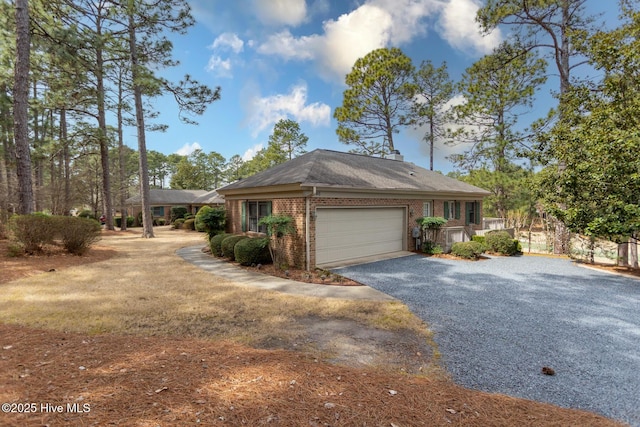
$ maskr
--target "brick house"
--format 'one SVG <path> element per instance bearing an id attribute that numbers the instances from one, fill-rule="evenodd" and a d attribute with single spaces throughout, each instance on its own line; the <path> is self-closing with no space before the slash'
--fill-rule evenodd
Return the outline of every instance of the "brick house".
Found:
<path id="1" fill-rule="evenodd" d="M 220 206 L 224 205 L 224 198 L 219 195 L 216 191 L 196 190 L 166 189 L 150 189 L 150 206 L 154 220 L 160 218 L 164 218 L 168 225 L 171 215 L 171 208 L 179 206 L 186 208 L 189 213 L 196 214 L 199 209 L 203 206 Z M 126 200 L 125 203 L 129 210 L 129 216 L 137 217 L 142 210 L 141 203 L 141 195 L 136 195 Z"/>
<path id="2" fill-rule="evenodd" d="M 227 214 L 227 232 L 259 235 L 267 231 L 258 224 L 259 219 L 270 214 L 290 215 L 294 220 L 296 231 L 288 240 L 288 264 L 308 269 L 335 264 L 360 258 L 414 250 L 415 242 L 412 233 L 418 218 L 425 216 L 442 216 L 449 220 L 442 231 L 446 249 L 455 241 L 467 240 L 481 226 L 482 199 L 490 192 L 403 161 L 399 154 L 387 159 L 327 150 L 318 149 L 217 190 L 224 197 Z"/>

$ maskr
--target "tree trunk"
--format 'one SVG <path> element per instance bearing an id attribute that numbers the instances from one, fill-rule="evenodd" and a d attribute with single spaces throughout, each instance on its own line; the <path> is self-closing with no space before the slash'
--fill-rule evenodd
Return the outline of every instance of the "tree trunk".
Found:
<path id="1" fill-rule="evenodd" d="M 109 230 L 114 230 L 112 210 L 109 156 L 105 106 L 105 99 L 104 76 L 103 70 L 104 66 L 102 40 L 101 18 L 97 16 L 96 32 L 99 44 L 96 50 L 96 66 L 95 70 L 97 90 L 98 128 L 98 135 L 99 141 L 102 172 L 102 188 L 103 210 L 106 220 L 106 228 Z"/>
<path id="2" fill-rule="evenodd" d="M 18 214 L 29 214 L 33 212 L 32 170 L 28 130 L 28 108 L 30 57 L 30 42 L 29 21 L 28 0 L 16 0 L 15 7 L 16 33 L 16 57 L 13 94 L 14 98 L 14 135 L 16 147 L 16 158 L 17 162 L 16 169 L 18 180 Z"/>
<path id="3" fill-rule="evenodd" d="M 62 164 L 59 166 L 63 168 L 64 189 L 63 200 L 63 215 L 69 215 L 71 210 L 71 196 L 70 173 L 70 158 L 68 137 L 67 132 L 66 109 L 63 108 L 60 112 L 60 138 L 62 146 Z"/>
<path id="4" fill-rule="evenodd" d="M 631 238 L 629 244 L 629 252 L 630 264 L 632 268 L 637 269 L 639 268 L 638 257 L 638 237 L 636 233 L 634 233 Z"/>
<path id="5" fill-rule="evenodd" d="M 628 253 L 628 245 L 629 247 L 628 241 L 625 241 L 618 244 L 618 250 L 617 265 L 620 266 L 628 266 L 629 264 Z"/>
<path id="6" fill-rule="evenodd" d="M 143 225 L 143 237 L 148 238 L 154 237 L 153 226 L 153 219 L 151 213 L 148 164 L 147 159 L 144 118 L 144 113 L 142 101 L 142 92 L 138 78 L 138 62 L 136 42 L 136 33 L 132 13 L 129 16 L 129 37 L 132 75 L 136 116 L 139 157 L 139 170 L 141 197 Z"/>
<path id="7" fill-rule="evenodd" d="M 118 138 L 118 150 L 119 172 L 119 200 L 121 216 L 120 228 L 123 232 L 127 230 L 127 211 L 125 202 L 126 198 L 126 191 L 127 187 L 125 182 L 126 178 L 126 171 L 123 135 L 123 126 L 122 105 L 124 96 L 123 93 L 123 72 L 121 68 L 118 83 L 118 97 L 117 116 Z"/>

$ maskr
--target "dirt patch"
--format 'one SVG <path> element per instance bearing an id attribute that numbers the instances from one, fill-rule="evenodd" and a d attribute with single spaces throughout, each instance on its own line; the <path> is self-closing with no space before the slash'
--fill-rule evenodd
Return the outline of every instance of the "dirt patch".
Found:
<path id="1" fill-rule="evenodd" d="M 310 317 L 298 321 L 305 328 L 306 334 L 303 341 L 293 345 L 310 346 L 316 347 L 324 351 L 327 362 L 356 367 L 381 367 L 407 373 L 419 375 L 442 373 L 434 368 L 434 346 L 430 345 L 423 336 L 419 336 L 412 331 L 406 330 L 399 330 L 391 331 L 368 327 L 354 321 L 345 319 L 323 319 L 315 317 Z"/>
<path id="2" fill-rule="evenodd" d="M 114 248 L 100 244 L 93 245 L 90 250 L 80 256 L 67 253 L 62 247 L 54 245 L 47 245 L 41 254 L 28 255 L 8 256 L 8 248 L 11 243 L 7 240 L 0 240 L 0 284 L 15 280 L 21 278 L 49 272 L 53 272 L 57 270 L 106 260 L 115 256 L 117 252 Z"/>

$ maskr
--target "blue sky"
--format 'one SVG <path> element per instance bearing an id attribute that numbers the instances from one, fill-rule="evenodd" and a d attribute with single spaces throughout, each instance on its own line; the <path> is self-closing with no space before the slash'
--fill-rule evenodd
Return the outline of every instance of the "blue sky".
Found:
<path id="1" fill-rule="evenodd" d="M 334 108 L 341 105 L 345 77 L 355 60 L 380 47 L 400 47 L 418 66 L 422 60 L 430 60 L 437 66 L 446 60 L 452 79 L 457 80 L 466 68 L 508 36 L 505 29 L 498 29 L 488 36 L 481 36 L 473 19 L 481 1 L 475 0 L 238 0 L 189 0 L 196 23 L 185 36 L 172 36 L 175 59 L 181 62 L 179 66 L 162 71 L 163 76 L 176 81 L 188 73 L 203 84 L 222 87 L 222 99 L 210 105 L 203 116 L 195 118 L 200 125 L 186 125 L 179 122 L 177 108 L 170 98 L 154 99 L 155 108 L 161 112 L 160 121 L 169 125 L 168 132 L 147 134 L 147 148 L 165 153 L 187 154 L 197 148 L 207 152 L 216 151 L 228 159 L 237 153 L 247 159 L 266 144 L 276 122 L 283 118 L 295 119 L 309 139 L 307 151 L 319 148 L 347 151 L 351 148 L 339 142 L 335 133 L 337 124 L 333 117 Z M 396 137 L 395 144 L 407 160 L 427 168 L 429 164 L 428 150 L 420 131 L 408 129 Z M 557 88 L 557 80 L 550 75 L 548 86 L 540 92 L 536 111 L 522 120 L 531 121 L 544 114 L 554 103 L 548 92 Z M 446 173 L 454 169 L 446 156 L 463 148 L 438 144 L 435 155 L 435 169 Z M 617 2 L 592 0 L 590 7 L 609 8 L 608 19 L 616 16 Z M 128 145 L 136 148 L 135 131 L 125 134 Z"/>

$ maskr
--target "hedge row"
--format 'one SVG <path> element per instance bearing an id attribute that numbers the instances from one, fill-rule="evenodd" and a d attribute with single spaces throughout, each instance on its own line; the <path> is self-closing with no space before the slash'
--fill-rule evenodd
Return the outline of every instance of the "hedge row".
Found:
<path id="1" fill-rule="evenodd" d="M 453 243 L 451 249 L 451 253 L 457 256 L 468 259 L 477 259 L 484 251 L 483 245 L 481 243 L 471 240 L 473 241 L 459 242 Z"/>
<path id="2" fill-rule="evenodd" d="M 242 265 L 265 264 L 272 262 L 268 246 L 269 242 L 269 238 L 251 238 L 247 236 L 222 233 L 211 237 L 209 243 L 212 255 L 219 257 L 224 257 L 238 262 Z"/>
<path id="3" fill-rule="evenodd" d="M 483 245 L 485 251 L 502 255 L 512 256 L 521 252 L 521 246 L 518 240 L 512 238 L 508 232 L 504 231 L 492 231 L 483 236 L 473 236 L 472 240 L 477 242 Z"/>
<path id="4" fill-rule="evenodd" d="M 70 253 L 80 255 L 86 252 L 92 244 L 100 239 L 101 227 L 97 220 L 89 218 L 62 216 L 53 216 L 38 213 L 27 215 L 17 215 L 12 217 L 9 222 L 9 228 L 12 240 L 23 248 L 26 253 L 40 252 L 46 244 L 54 244 L 56 240 L 60 240 L 65 250 Z"/>

